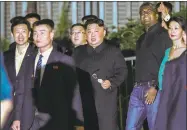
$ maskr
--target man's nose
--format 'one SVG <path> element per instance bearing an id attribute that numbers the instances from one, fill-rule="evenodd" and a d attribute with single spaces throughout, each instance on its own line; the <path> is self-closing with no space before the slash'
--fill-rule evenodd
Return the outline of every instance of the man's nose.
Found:
<path id="1" fill-rule="evenodd" d="M 75 33 L 75 37 L 79 36 L 78 35 L 78 33 Z"/>
<path id="2" fill-rule="evenodd" d="M 36 34 L 32 37 L 37 40 L 39 39 L 39 35 L 37 34 Z"/>
<path id="3" fill-rule="evenodd" d="M 18 37 L 23 37 L 23 34 L 21 33 L 19 33 Z"/>
<path id="4" fill-rule="evenodd" d="M 95 33 L 93 32 L 92 31 L 91 36 L 95 36 Z"/>

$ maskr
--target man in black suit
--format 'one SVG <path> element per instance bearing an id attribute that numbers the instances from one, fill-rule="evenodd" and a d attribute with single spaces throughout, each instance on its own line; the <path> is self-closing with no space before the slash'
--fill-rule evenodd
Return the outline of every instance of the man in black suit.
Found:
<path id="1" fill-rule="evenodd" d="M 35 118 L 32 126 L 30 130 L 71 130 L 74 128 L 71 126 L 75 125 L 75 117 L 80 118 L 78 119 L 83 120 L 79 114 L 82 110 L 80 95 L 76 80 L 76 75 L 75 71 L 74 62 L 72 58 L 57 51 L 52 45 L 53 41 L 54 33 L 54 22 L 49 19 L 44 19 L 34 23 L 33 28 L 33 38 L 35 43 L 38 48 L 38 52 L 35 58 L 34 72 L 35 78 L 33 92 L 34 99 L 36 107 L 35 114 Z"/>
<path id="2" fill-rule="evenodd" d="M 74 52 L 74 57 L 76 62 L 78 75 L 80 86 L 81 94 L 83 102 L 83 107 L 85 123 L 85 130 L 118 130 L 117 121 L 117 94 L 118 88 L 125 79 L 127 74 L 127 70 L 124 58 L 120 50 L 114 46 L 109 45 L 104 42 L 104 38 L 106 34 L 106 31 L 104 27 L 104 21 L 100 19 L 92 19 L 86 21 L 85 25 L 86 29 L 86 33 L 88 44 L 77 47 Z M 94 116 L 89 116 L 91 114 Z M 98 120 L 98 124 L 96 124 L 97 122 Z"/>
<path id="3" fill-rule="evenodd" d="M 26 77 L 25 75 L 27 71 L 27 67 L 28 61 L 31 57 L 31 55 L 34 51 L 34 49 L 32 45 L 28 42 L 28 39 L 30 35 L 30 25 L 27 21 L 23 19 L 18 19 L 20 20 L 13 21 L 11 27 L 12 36 L 14 37 L 15 43 L 15 48 L 11 49 L 4 53 L 5 66 L 7 70 L 7 72 L 13 87 L 12 89 L 13 101 L 14 102 L 13 107 L 13 112 L 11 113 L 7 123 L 5 125 L 5 129 L 9 129 L 11 124 L 13 129 L 24 129 L 28 127 L 29 126 L 29 122 L 33 122 L 31 118 L 27 118 L 30 116 L 25 117 L 25 115 L 29 115 L 31 113 L 28 113 L 24 110 L 26 109 L 24 104 L 27 103 L 32 104 L 28 102 L 31 100 L 24 100 L 24 96 L 23 94 L 26 88 L 26 86 L 29 87 L 29 84 L 24 84 L 26 83 L 25 81 Z"/>

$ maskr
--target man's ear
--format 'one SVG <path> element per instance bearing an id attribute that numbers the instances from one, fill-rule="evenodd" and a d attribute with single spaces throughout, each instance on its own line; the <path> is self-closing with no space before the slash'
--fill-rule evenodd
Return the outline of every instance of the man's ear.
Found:
<path id="1" fill-rule="evenodd" d="M 106 29 L 104 29 L 104 38 L 106 35 Z"/>
<path id="2" fill-rule="evenodd" d="M 50 34 L 50 38 L 53 40 L 55 32 L 54 29 L 53 29 Z"/>
<path id="3" fill-rule="evenodd" d="M 31 34 L 31 31 L 29 31 L 29 38 Z"/>

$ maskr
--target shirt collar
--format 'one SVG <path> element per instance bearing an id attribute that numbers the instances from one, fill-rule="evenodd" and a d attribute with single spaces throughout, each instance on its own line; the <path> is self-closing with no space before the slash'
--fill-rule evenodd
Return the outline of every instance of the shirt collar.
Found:
<path id="1" fill-rule="evenodd" d="M 40 53 L 39 48 L 38 51 L 38 55 L 42 54 L 43 57 L 48 57 L 53 49 L 53 45 L 52 47 L 45 51 L 46 52 Z"/>
<path id="2" fill-rule="evenodd" d="M 20 49 L 22 50 L 18 51 L 18 48 L 16 44 L 16 53 L 17 55 L 21 55 L 25 54 L 29 45 L 29 43 L 27 43 L 24 45 L 26 46 Z M 20 51 L 21 51 L 21 52 L 20 53 Z"/>
<path id="3" fill-rule="evenodd" d="M 88 44 L 87 47 L 88 54 L 89 53 L 96 52 L 97 53 L 101 52 L 105 47 L 106 45 L 105 41 L 104 43 L 103 41 L 100 45 L 95 48 L 94 48 Z"/>

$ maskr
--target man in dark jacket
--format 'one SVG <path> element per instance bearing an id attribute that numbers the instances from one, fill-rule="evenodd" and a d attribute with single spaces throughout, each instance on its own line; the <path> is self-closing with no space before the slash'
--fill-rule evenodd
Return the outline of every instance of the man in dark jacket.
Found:
<path id="1" fill-rule="evenodd" d="M 80 114 L 82 109 L 79 90 L 77 83 L 75 70 L 74 65 L 74 60 L 70 57 L 59 52 L 55 49 L 53 45 L 54 29 L 54 22 L 49 19 L 44 19 L 34 23 L 33 28 L 33 38 L 35 43 L 38 48 L 38 52 L 35 58 L 33 67 L 28 70 L 33 70 L 35 78 L 33 91 L 34 101 L 36 107 L 34 116 L 35 116 L 32 126 L 30 130 L 63 130 L 61 129 L 68 130 L 72 130 L 76 122 L 75 118 L 77 117 L 81 122 L 83 118 Z"/>
<path id="2" fill-rule="evenodd" d="M 124 58 L 119 49 L 114 46 L 104 43 L 104 38 L 106 34 L 106 31 L 104 27 L 104 21 L 100 19 L 93 19 L 89 20 L 85 23 L 86 29 L 86 33 L 88 44 L 77 47 L 74 52 L 74 57 L 76 62 L 77 70 L 79 81 L 81 94 L 82 98 L 84 115 L 85 130 L 117 130 L 118 126 L 117 125 L 117 94 L 118 88 L 125 79 L 127 75 L 127 70 Z"/>
<path id="3" fill-rule="evenodd" d="M 163 28 L 162 28 L 158 22 L 158 15 L 154 6 L 150 3 L 143 3 L 140 7 L 140 16 L 141 22 L 144 26 L 146 31 L 145 33 L 141 35 L 137 42 L 136 49 L 136 63 L 135 84 L 133 90 L 131 94 L 129 105 L 127 118 L 126 125 L 126 130 L 140 130 L 145 119 L 147 118 L 149 127 L 150 130 L 154 129 L 154 125 L 160 98 L 160 94 L 161 93 L 157 92 L 158 80 L 157 78 L 160 65 L 166 49 L 171 46 L 172 42 L 169 38 L 167 31 Z"/>

